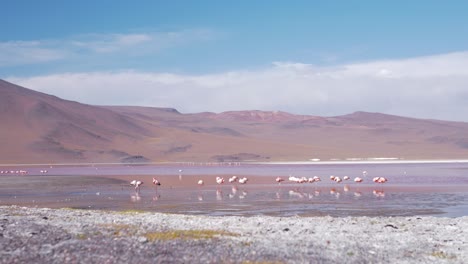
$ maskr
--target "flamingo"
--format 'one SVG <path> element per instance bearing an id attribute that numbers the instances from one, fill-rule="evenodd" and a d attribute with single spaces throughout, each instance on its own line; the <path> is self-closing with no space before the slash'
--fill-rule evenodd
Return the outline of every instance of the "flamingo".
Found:
<path id="1" fill-rule="evenodd" d="M 292 176 L 291 175 L 288 179 L 289 181 L 296 182 L 296 183 L 299 182 L 300 179 L 296 177 Z"/>
<path id="2" fill-rule="evenodd" d="M 314 176 L 314 177 L 308 179 L 309 184 L 310 183 L 312 183 L 317 182 L 322 180 L 317 176 Z"/>
<path id="3" fill-rule="evenodd" d="M 335 176 L 331 175 L 330 178 L 330 180 L 334 181 L 335 180 Z"/>
<path id="4" fill-rule="evenodd" d="M 344 175 L 343 180 L 349 180 L 350 179 L 349 176 L 345 176 Z"/>
<path id="5" fill-rule="evenodd" d="M 305 183 L 309 181 L 308 180 L 306 177 L 302 177 L 298 179 L 300 180 L 297 182 L 301 183 Z"/>
<path id="6" fill-rule="evenodd" d="M 275 181 L 280 184 L 280 183 L 284 181 L 284 179 L 280 177 L 277 177 Z"/>
<path id="7" fill-rule="evenodd" d="M 387 179 L 384 177 L 375 177 L 373 181 L 377 183 L 383 183 L 387 182 Z"/>
<path id="8" fill-rule="evenodd" d="M 135 191 L 139 192 L 140 188 L 140 186 L 144 183 L 141 181 L 134 180 L 130 182 L 130 185 L 135 186 Z"/>
<path id="9" fill-rule="evenodd" d="M 238 177 L 237 176 L 233 176 L 228 179 L 229 183 L 232 183 L 237 181 L 238 179 Z"/>
<path id="10" fill-rule="evenodd" d="M 337 183 L 339 183 L 343 180 L 339 177 L 334 177 L 334 181 Z"/>
<path id="11" fill-rule="evenodd" d="M 244 184 L 249 180 L 245 177 L 242 178 L 237 181 L 242 184 Z"/>
<path id="12" fill-rule="evenodd" d="M 354 180 L 354 182 L 359 183 L 360 183 L 364 180 L 362 178 L 358 177 L 357 176 Z"/>
<path id="13" fill-rule="evenodd" d="M 200 179 L 197 184 L 201 186 L 204 185 L 204 181 Z"/>
<path id="14" fill-rule="evenodd" d="M 152 179 L 152 183 L 156 186 L 162 185 L 161 184 L 158 180 L 153 177 Z"/>
<path id="15" fill-rule="evenodd" d="M 216 176 L 216 183 L 219 184 L 223 184 L 224 182 L 224 178 L 218 176 L 217 178 Z"/>

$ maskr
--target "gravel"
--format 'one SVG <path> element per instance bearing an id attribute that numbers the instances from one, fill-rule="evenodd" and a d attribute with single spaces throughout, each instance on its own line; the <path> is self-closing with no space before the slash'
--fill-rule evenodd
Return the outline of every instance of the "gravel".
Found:
<path id="1" fill-rule="evenodd" d="M 468 259 L 468 217 L 449 218 L 437 217 L 294 217 L 276 217 L 260 216 L 248 217 L 226 216 L 219 217 L 167 214 L 133 211 L 102 211 L 67 209 L 30 208 L 14 206 L 0 206 L 0 263 L 197 263 L 465 263 Z"/>

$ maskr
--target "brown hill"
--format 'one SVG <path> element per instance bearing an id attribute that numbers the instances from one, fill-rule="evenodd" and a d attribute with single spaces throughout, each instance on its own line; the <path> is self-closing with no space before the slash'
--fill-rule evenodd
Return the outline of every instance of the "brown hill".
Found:
<path id="1" fill-rule="evenodd" d="M 0 80 L 0 163 L 122 162 L 195 161 L 240 161 L 245 160 L 268 161 L 288 161 L 318 158 L 323 160 L 353 158 L 391 157 L 407 159 L 448 159 L 468 157 L 468 123 L 417 119 L 374 113 L 358 112 L 338 117 L 323 117 L 264 111 L 235 111 L 216 113 L 183 114 L 174 109 L 128 106 L 93 106 L 65 100 L 31 90 Z"/>

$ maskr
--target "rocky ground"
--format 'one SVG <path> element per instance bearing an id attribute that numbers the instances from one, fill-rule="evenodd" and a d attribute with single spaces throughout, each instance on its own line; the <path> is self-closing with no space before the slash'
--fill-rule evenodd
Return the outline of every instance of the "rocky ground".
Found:
<path id="1" fill-rule="evenodd" d="M 249 217 L 215 217 L 153 213 L 130 211 L 117 212 L 65 209 L 30 208 L 11 206 L 0 206 L 0 263 L 190 263 L 457 263 L 465 263 L 468 259 L 468 217 L 452 218 L 424 217 L 349 217 L 342 218 L 326 217 L 267 217 L 263 216 Z"/>

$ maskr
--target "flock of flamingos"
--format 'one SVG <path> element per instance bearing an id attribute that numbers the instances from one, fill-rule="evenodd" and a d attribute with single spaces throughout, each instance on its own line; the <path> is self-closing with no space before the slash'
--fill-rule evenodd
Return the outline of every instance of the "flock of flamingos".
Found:
<path id="1" fill-rule="evenodd" d="M 322 181 L 320 177 L 316 176 L 308 178 L 302 177 L 289 176 L 287 180 L 291 183 L 303 184 L 306 183 L 314 183 Z M 227 179 L 230 184 L 245 184 L 249 181 L 247 177 L 241 177 L 233 176 Z M 0 174 L 27 175 L 28 171 L 24 170 L 1 170 Z M 338 183 L 349 181 L 352 179 L 348 176 L 341 177 L 332 175 L 329 179 L 333 182 Z M 130 185 L 134 187 L 137 194 L 139 194 L 141 186 L 144 182 L 140 180 L 131 180 Z M 357 184 L 362 183 L 368 174 L 367 170 L 362 172 L 363 177 L 356 177 L 352 180 Z M 371 180 L 375 183 L 380 184 L 386 183 L 388 180 L 384 177 L 375 177 Z M 225 178 L 217 176 L 215 180 L 216 185 L 221 185 L 225 183 Z M 161 182 L 157 179 L 153 177 L 152 183 L 156 188 L 161 185 Z M 278 177 L 274 180 L 279 184 L 286 181 L 284 177 Z M 374 195 L 381 197 L 383 196 L 383 191 L 374 191 Z M 199 186 L 203 186 L 205 184 L 203 180 L 199 179 L 197 183 Z M 38 171 L 42 174 L 46 174 L 48 173 L 47 169 Z M 181 176 L 182 170 L 179 170 L 180 176 Z M 347 185 L 345 185 L 345 190 L 347 189 Z M 334 190 L 333 188 L 331 192 Z"/>
<path id="2" fill-rule="evenodd" d="M 292 183 L 300 183 L 298 184 L 307 183 L 313 183 L 322 181 L 320 177 L 316 176 L 310 178 L 289 176 L 288 181 Z M 242 184 L 246 184 L 249 178 L 245 177 L 241 177 L 233 176 L 228 179 L 229 183 L 233 184 L 237 183 Z M 336 183 L 340 183 L 344 181 L 349 181 L 351 177 L 347 176 L 342 177 L 330 175 L 330 180 Z M 139 193 L 141 185 L 143 184 L 143 181 L 138 180 L 134 180 L 130 182 L 130 186 L 134 186 L 136 192 Z M 375 177 L 371 180 L 375 183 L 382 184 L 388 182 L 387 178 L 383 177 Z M 368 175 L 367 171 L 362 171 L 363 177 L 355 177 L 353 181 L 356 183 L 361 183 L 365 180 L 363 179 Z M 225 178 L 217 176 L 215 179 L 216 185 L 221 185 L 225 183 Z M 160 181 L 153 177 L 152 182 L 156 187 L 161 185 Z M 282 177 L 278 177 L 274 180 L 279 184 L 280 184 L 286 180 Z M 374 191 L 374 195 L 381 197 L 383 196 L 383 191 Z M 200 179 L 197 183 L 200 187 L 204 185 L 204 181 Z M 179 170 L 180 174 L 183 170 Z M 347 189 L 347 186 L 344 188 Z"/>

